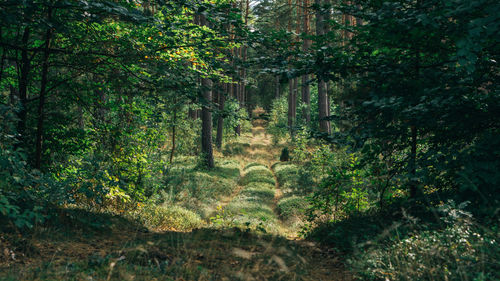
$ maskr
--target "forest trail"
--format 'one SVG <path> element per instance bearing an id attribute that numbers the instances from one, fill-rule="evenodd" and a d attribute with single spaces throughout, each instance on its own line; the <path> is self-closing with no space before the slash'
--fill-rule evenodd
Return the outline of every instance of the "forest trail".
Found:
<path id="1" fill-rule="evenodd" d="M 271 168 L 273 164 L 279 161 L 280 145 L 274 145 L 265 128 L 266 122 L 262 119 L 253 119 L 252 134 L 242 135 L 238 141 L 242 139 L 248 143 L 242 154 L 237 156 L 243 172 L 237 186 L 232 193 L 219 202 L 218 213 L 221 217 L 208 223 L 203 227 L 189 232 L 149 230 L 140 225 L 119 216 L 79 213 L 71 214 L 81 220 L 92 220 L 93 224 L 102 221 L 110 223 L 103 231 L 88 230 L 74 225 L 69 232 L 61 231 L 55 235 L 41 233 L 26 246 L 35 250 L 14 266 L 7 266 L 5 271 L 26 280 L 294 280 L 326 281 L 331 280 L 351 280 L 338 257 L 310 242 L 298 239 L 280 218 L 276 202 L 282 195 L 275 173 Z"/>

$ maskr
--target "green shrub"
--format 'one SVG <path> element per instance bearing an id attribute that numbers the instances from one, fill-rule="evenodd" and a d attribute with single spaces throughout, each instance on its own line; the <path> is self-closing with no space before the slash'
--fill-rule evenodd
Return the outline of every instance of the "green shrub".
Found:
<path id="1" fill-rule="evenodd" d="M 364 280 L 487 280 L 499 280 L 500 276 L 500 249 L 497 244 L 498 234 L 491 232 L 485 232 L 483 228 L 472 222 L 470 214 L 452 205 L 446 204 L 443 209 L 448 213 L 442 218 L 448 225 L 443 229 L 420 231 L 407 238 L 396 237 L 384 245 L 378 244 L 350 260 L 350 264 L 357 275 Z"/>
<path id="2" fill-rule="evenodd" d="M 288 104 L 286 96 L 283 96 L 278 99 L 273 100 L 271 108 L 267 130 L 272 136 L 273 143 L 277 143 L 288 135 L 288 118 L 287 114 L 288 110 Z"/>
<path id="3" fill-rule="evenodd" d="M 201 227 L 205 224 L 199 215 L 191 211 L 175 205 L 165 205 L 157 206 L 150 204 L 152 205 L 147 205 L 140 209 L 136 214 L 138 218 L 146 227 L 158 230 L 177 230 L 186 231 Z"/>
<path id="4" fill-rule="evenodd" d="M 281 217 L 286 220 L 296 217 L 300 218 L 304 216 L 307 209 L 309 207 L 306 199 L 302 197 L 294 196 L 286 197 L 278 201 L 278 207 Z"/>

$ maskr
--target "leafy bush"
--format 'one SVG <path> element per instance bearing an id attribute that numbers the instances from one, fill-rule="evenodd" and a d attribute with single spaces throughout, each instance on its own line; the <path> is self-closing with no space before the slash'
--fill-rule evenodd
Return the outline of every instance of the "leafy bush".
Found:
<path id="1" fill-rule="evenodd" d="M 234 132 L 234 128 L 240 125 L 241 133 L 251 132 L 252 126 L 249 115 L 246 109 L 240 106 L 240 103 L 236 99 L 232 98 L 225 102 L 224 107 L 224 111 L 219 114 L 225 115 L 224 122 L 224 136 L 226 140 L 234 139 L 236 136 Z"/>
<path id="2" fill-rule="evenodd" d="M 0 226 L 6 226 L 10 223 L 19 228 L 32 227 L 37 223 L 41 223 L 47 219 L 53 207 L 73 201 L 73 195 L 68 189 L 66 184 L 54 181 L 50 174 L 44 174 L 37 170 L 30 168 L 27 162 L 27 155 L 23 150 L 15 148 L 19 142 L 15 132 L 16 116 L 15 108 L 0 104 L 0 147 Z"/>
<path id="3" fill-rule="evenodd" d="M 364 280 L 494 280 L 498 280 L 500 276 L 500 266 L 497 262 L 500 258 L 500 249 L 497 244 L 498 234 L 491 232 L 486 232 L 472 221 L 472 215 L 463 210 L 464 204 L 457 206 L 452 202 L 444 205 L 440 208 L 444 213 L 442 219 L 446 225 L 445 229 L 435 230 L 425 230 L 405 239 L 397 237 L 385 245 L 377 245 L 367 251 L 362 252 L 349 261 L 356 275 Z"/>
<path id="4" fill-rule="evenodd" d="M 272 136 L 273 143 L 278 143 L 284 138 L 288 135 L 288 119 L 287 115 L 288 111 L 287 96 L 283 96 L 278 99 L 273 100 L 271 107 L 269 122 L 267 130 Z"/>

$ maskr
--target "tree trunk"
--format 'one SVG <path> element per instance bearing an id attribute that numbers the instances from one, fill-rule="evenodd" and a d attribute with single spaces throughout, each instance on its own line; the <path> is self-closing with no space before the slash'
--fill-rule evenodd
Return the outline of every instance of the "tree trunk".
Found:
<path id="1" fill-rule="evenodd" d="M 302 102 L 304 103 L 303 112 L 304 117 L 306 124 L 310 124 L 310 87 L 308 83 L 309 77 L 310 75 L 306 74 L 302 76 L 302 86 L 301 90 Z M 310 28 L 308 6 L 309 8 L 309 0 L 303 0 L 303 13 L 304 17 L 303 22 L 303 33 L 308 37 Z M 310 45 L 310 40 L 306 38 L 303 41 L 303 51 L 305 54 L 308 50 Z"/>
<path id="2" fill-rule="evenodd" d="M 321 132 L 329 134 L 331 132 L 330 125 L 329 121 L 324 119 L 329 116 L 328 99 L 326 85 L 326 83 L 321 75 L 318 75 L 317 80 L 318 78 L 318 106 L 319 124 L 319 128 Z M 320 36 L 324 35 L 325 28 L 323 7 L 321 7 L 321 0 L 315 0 L 315 3 L 318 9 L 316 13 L 316 35 Z"/>
<path id="3" fill-rule="evenodd" d="M 170 164 L 172 164 L 176 147 L 176 130 L 177 114 L 177 110 L 174 110 L 173 116 L 172 133 L 172 146 L 169 159 Z"/>
<path id="4" fill-rule="evenodd" d="M 280 78 L 281 77 L 277 76 L 275 78 L 275 97 L 276 99 L 280 98 Z"/>
<path id="5" fill-rule="evenodd" d="M 41 168 L 43 139 L 44 111 L 47 84 L 48 80 L 48 69 L 49 51 L 52 35 L 52 29 L 49 27 L 46 32 L 45 41 L 45 45 L 42 65 L 41 82 L 38 110 L 38 117 L 36 139 L 35 162 L 35 168 L 39 169 Z M 52 14 L 52 8 L 48 6 L 47 17 L 48 22 L 52 21 L 51 20 Z"/>
<path id="6" fill-rule="evenodd" d="M 213 168 L 215 167 L 214 163 L 212 143 L 212 113 L 210 109 L 210 104 L 212 100 L 212 81 L 207 78 L 202 78 L 201 84 L 202 88 L 203 96 L 205 100 L 205 104 L 203 105 L 201 114 L 202 120 L 202 155 L 204 163 L 207 168 Z M 200 25 L 207 26 L 207 21 L 205 15 L 200 15 Z"/>
<path id="7" fill-rule="evenodd" d="M 17 128 L 17 132 L 20 137 L 19 141 L 19 145 L 24 146 L 26 145 L 26 129 L 27 107 L 27 93 L 28 85 L 29 73 L 31 69 L 31 63 L 28 57 L 28 44 L 30 35 L 30 31 L 29 27 L 25 27 L 23 34 L 22 40 L 22 44 L 23 48 L 21 52 L 20 76 L 18 88 L 19 86 L 19 100 L 21 104 L 21 107 L 18 115 L 19 119 Z"/>
<path id="8" fill-rule="evenodd" d="M 225 99 L 226 92 L 228 88 L 228 84 L 224 84 L 223 89 L 223 90 L 218 92 L 219 98 L 219 112 L 217 124 L 216 146 L 219 150 L 220 150 L 222 146 L 223 132 L 224 121 L 224 117 L 222 114 L 224 109 Z"/>
<path id="9" fill-rule="evenodd" d="M 290 80 L 289 85 L 288 109 L 288 124 L 291 136 L 293 139 L 295 131 L 296 109 L 296 102 L 297 86 L 298 78 L 294 78 Z"/>
<path id="10" fill-rule="evenodd" d="M 417 195 L 417 188 L 418 184 L 415 178 L 416 178 L 416 169 L 417 137 L 417 130 L 416 126 L 411 126 L 410 131 L 411 129 L 411 138 L 410 143 L 411 149 L 409 161 L 409 169 L 410 175 L 411 177 L 409 186 L 410 192 L 410 197 L 414 199 Z"/>

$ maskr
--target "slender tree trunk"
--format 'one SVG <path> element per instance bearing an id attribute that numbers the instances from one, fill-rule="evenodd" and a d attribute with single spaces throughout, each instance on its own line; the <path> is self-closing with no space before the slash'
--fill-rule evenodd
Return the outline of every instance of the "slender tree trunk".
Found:
<path id="1" fill-rule="evenodd" d="M 3 77 L 4 65 L 6 54 L 6 49 L 4 48 L 2 48 L 2 54 L 0 62 L 0 84 L 1 82 Z M 4 41 L 3 40 L 3 30 L 0 26 L 0 42 Z"/>
<path id="2" fill-rule="evenodd" d="M 329 116 L 327 89 L 326 83 L 321 75 L 317 75 L 318 83 L 318 106 L 319 124 L 319 128 L 321 132 L 329 134 L 331 131 L 330 126 L 330 122 L 324 119 Z M 316 36 L 324 36 L 325 27 L 324 29 L 325 24 L 324 21 L 325 19 L 322 5 L 321 0 L 315 0 L 315 3 L 318 9 L 316 13 Z"/>
<path id="3" fill-rule="evenodd" d="M 202 110 L 202 156 L 204 159 L 204 163 L 207 168 L 213 168 L 215 167 L 213 155 L 212 140 L 212 113 L 210 108 L 210 104 L 212 100 L 212 81 L 207 78 L 202 78 L 201 85 L 202 83 L 202 88 L 203 96 L 205 100 L 206 104 L 203 105 Z M 207 26 L 207 21 L 205 15 L 200 15 L 200 25 Z"/>
<path id="4" fill-rule="evenodd" d="M 296 113 L 296 106 L 295 106 L 297 83 L 297 78 L 293 78 L 289 80 L 288 106 L 288 125 L 291 137 L 294 138 L 294 133 Z M 289 15 L 288 22 L 288 32 L 292 33 L 292 12 L 293 10 L 292 5 L 292 1 L 288 0 L 288 10 L 289 8 L 288 15 Z M 289 60 L 290 62 L 290 57 Z"/>
<path id="5" fill-rule="evenodd" d="M 275 97 L 276 99 L 280 98 L 280 78 L 281 77 L 277 76 L 275 78 Z"/>
<path id="6" fill-rule="evenodd" d="M 302 89 L 301 87 L 302 101 L 305 105 L 303 108 L 303 113 L 305 121 L 308 125 L 310 122 L 310 87 L 308 83 L 309 77 L 310 75 L 306 74 L 302 76 Z M 303 32 L 308 37 L 310 28 L 309 17 L 309 10 L 308 12 L 309 4 L 309 0 L 303 0 Z M 306 53 L 310 46 L 310 40 L 306 38 L 303 41 L 303 52 Z"/>
<path id="7" fill-rule="evenodd" d="M 172 134 L 172 146 L 169 159 L 170 164 L 172 164 L 176 147 L 176 130 L 177 114 L 177 110 L 174 110 L 173 115 Z"/>
<path id="8" fill-rule="evenodd" d="M 411 149 L 409 163 L 409 170 L 411 179 L 409 185 L 410 193 L 410 197 L 414 199 L 417 195 L 418 190 L 418 183 L 416 179 L 416 168 L 417 146 L 417 133 L 418 135 L 417 128 L 414 124 L 410 126 L 411 139 L 410 142 Z M 415 53 L 415 77 L 416 81 L 420 81 L 420 51 L 417 46 Z M 417 0 L 417 4 L 419 7 L 420 1 Z"/>
<path id="9" fill-rule="evenodd" d="M 35 162 L 35 168 L 39 169 L 41 168 L 43 141 L 44 110 L 47 84 L 48 80 L 48 62 L 50 54 L 49 51 L 52 35 L 52 29 L 49 27 L 46 32 L 45 41 L 45 45 L 42 65 L 41 84 L 39 100 L 38 111 L 38 117 L 36 139 Z M 48 22 L 52 21 L 51 20 L 52 14 L 52 8 L 48 6 L 47 17 Z"/>
<path id="10" fill-rule="evenodd" d="M 414 199 L 417 195 L 417 186 L 418 184 L 415 178 L 416 178 L 416 165 L 417 143 L 417 130 L 416 126 L 411 126 L 410 128 L 411 134 L 411 138 L 410 143 L 411 149 L 409 161 L 409 169 L 410 175 L 411 177 L 409 186 L 410 190 L 410 197 Z"/>
<path id="11" fill-rule="evenodd" d="M 225 101 L 225 95 L 228 88 L 228 84 L 224 84 L 223 89 L 223 90 L 218 92 L 219 98 L 219 112 L 217 124 L 216 146 L 220 151 L 222 144 L 223 135 L 224 117 L 222 113 L 223 113 Z"/>
<path id="12" fill-rule="evenodd" d="M 26 129 L 27 107 L 27 94 L 29 74 L 31 69 L 31 63 L 28 57 L 28 46 L 30 34 L 30 27 L 25 27 L 23 32 L 22 43 L 23 48 L 21 53 L 20 77 L 18 86 L 19 88 L 19 99 L 21 106 L 18 116 L 19 116 L 17 131 L 20 137 L 20 141 L 19 145 L 24 146 L 26 145 Z"/>
<path id="13" fill-rule="evenodd" d="M 292 139 L 294 135 L 293 132 L 294 122 L 293 109 L 294 89 L 294 83 L 295 79 L 291 79 L 290 81 L 289 79 L 289 84 L 288 103 L 288 126 L 291 138 L 292 136 Z"/>

